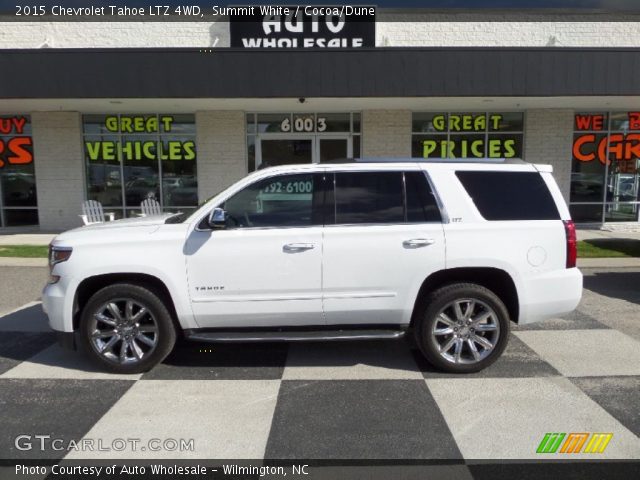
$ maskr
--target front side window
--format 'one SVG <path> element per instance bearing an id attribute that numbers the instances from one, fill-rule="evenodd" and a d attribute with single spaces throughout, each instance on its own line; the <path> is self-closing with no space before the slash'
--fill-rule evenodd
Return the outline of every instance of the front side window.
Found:
<path id="1" fill-rule="evenodd" d="M 320 202 L 321 197 L 319 176 L 312 174 L 296 174 L 271 177 L 259 181 L 247 187 L 230 198 L 221 206 L 227 213 L 227 228 L 271 228 L 304 227 L 322 224 Z"/>
<path id="2" fill-rule="evenodd" d="M 420 172 L 351 172 L 335 174 L 335 224 L 392 224 L 438 222 L 442 220 L 435 199 L 424 174 Z"/>

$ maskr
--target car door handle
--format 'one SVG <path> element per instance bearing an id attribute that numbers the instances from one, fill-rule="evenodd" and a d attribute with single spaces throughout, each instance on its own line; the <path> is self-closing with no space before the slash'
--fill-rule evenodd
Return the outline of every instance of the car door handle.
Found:
<path id="1" fill-rule="evenodd" d="M 430 238 L 418 238 L 416 239 L 412 239 L 403 241 L 403 246 L 406 248 L 418 248 L 425 247 L 431 245 L 435 243 L 435 240 Z"/>
<path id="2" fill-rule="evenodd" d="M 283 251 L 286 253 L 295 253 L 313 249 L 315 248 L 315 245 L 311 243 L 293 243 L 289 244 L 285 244 L 283 247 Z"/>

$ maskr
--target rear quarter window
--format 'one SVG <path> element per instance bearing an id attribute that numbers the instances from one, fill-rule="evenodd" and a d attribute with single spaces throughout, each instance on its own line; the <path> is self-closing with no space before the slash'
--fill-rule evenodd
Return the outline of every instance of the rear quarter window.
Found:
<path id="1" fill-rule="evenodd" d="M 560 214 L 543 178 L 538 172 L 508 172 L 486 171 L 457 171 L 456 176 L 472 199 L 482 216 L 488 221 L 521 220 L 560 220 Z"/>

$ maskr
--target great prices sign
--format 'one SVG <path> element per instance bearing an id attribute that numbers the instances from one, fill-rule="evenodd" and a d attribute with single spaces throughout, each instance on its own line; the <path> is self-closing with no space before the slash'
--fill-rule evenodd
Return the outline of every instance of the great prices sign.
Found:
<path id="1" fill-rule="evenodd" d="M 575 126 L 577 133 L 574 137 L 573 148 L 573 157 L 581 162 L 590 162 L 597 161 L 604 165 L 610 165 L 612 161 L 619 162 L 621 169 L 628 168 L 635 169 L 635 160 L 640 158 L 640 112 L 628 112 L 626 121 L 622 123 L 621 132 L 609 132 L 609 128 L 606 114 L 577 114 L 575 118 Z"/>
<path id="2" fill-rule="evenodd" d="M 18 165 L 29 164 L 33 162 L 33 141 L 31 136 L 26 133 L 29 122 L 29 118 L 25 116 L 0 116 L 0 168 L 10 165 Z"/>

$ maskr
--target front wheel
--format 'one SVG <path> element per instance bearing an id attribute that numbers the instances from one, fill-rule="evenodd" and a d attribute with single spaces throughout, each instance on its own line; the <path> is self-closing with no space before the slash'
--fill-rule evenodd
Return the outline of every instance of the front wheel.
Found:
<path id="1" fill-rule="evenodd" d="M 176 338 L 176 332 L 169 312 L 163 301 L 152 291 L 142 286 L 122 283 L 105 287 L 94 294 L 83 309 L 80 327 L 80 342 L 84 350 L 103 367 L 115 373 L 125 373 L 129 374 L 145 372 L 160 362 L 172 351 Z"/>
<path id="2" fill-rule="evenodd" d="M 505 349 L 509 334 L 509 314 L 503 302 L 493 292 L 482 286 L 470 283 L 456 283 L 440 288 L 429 295 L 416 319 L 416 341 L 421 351 L 431 364 L 446 372 L 457 373 L 472 373 L 482 370 L 496 361 Z"/>

